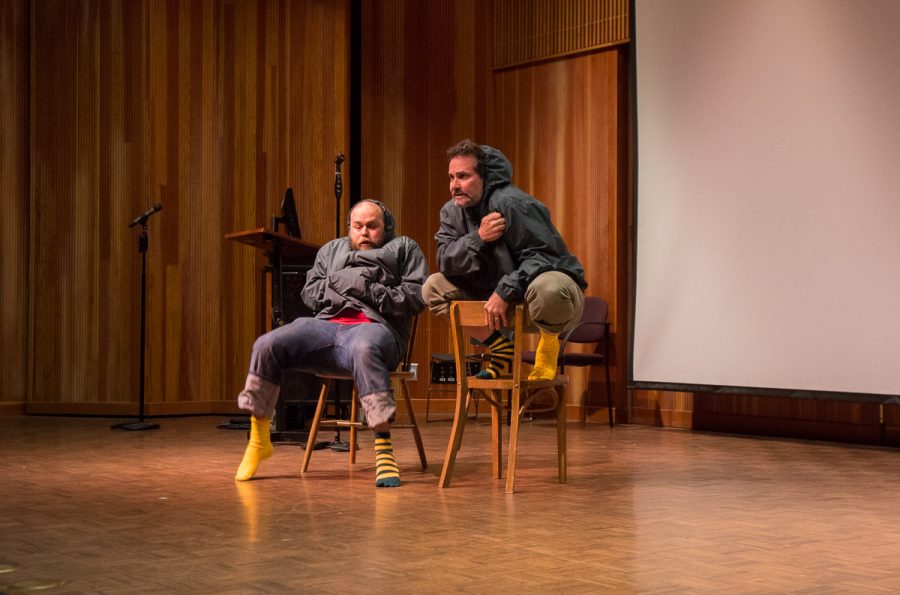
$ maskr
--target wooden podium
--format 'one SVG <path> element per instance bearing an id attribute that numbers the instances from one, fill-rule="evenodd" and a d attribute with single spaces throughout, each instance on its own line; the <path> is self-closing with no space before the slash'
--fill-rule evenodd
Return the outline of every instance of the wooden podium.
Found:
<path id="1" fill-rule="evenodd" d="M 320 246 L 312 243 L 289 236 L 283 233 L 262 228 L 229 233 L 224 238 L 252 246 L 263 251 L 268 256 L 268 265 L 263 271 L 264 277 L 268 273 L 269 282 L 264 283 L 266 294 L 265 304 L 268 306 L 269 312 L 262 312 L 262 316 L 265 320 L 264 332 L 285 324 L 297 316 L 288 318 L 285 312 L 284 286 L 286 273 L 302 271 L 303 275 L 311 268 Z"/>
<path id="2" fill-rule="evenodd" d="M 263 305 L 259 314 L 259 334 L 263 333 L 288 323 L 300 316 L 312 316 L 312 312 L 299 300 L 299 293 L 305 282 L 306 274 L 312 266 L 320 246 L 288 235 L 281 232 L 259 228 L 225 234 L 226 239 L 248 245 L 260 250 L 267 256 L 267 265 L 262 269 Z M 295 401 L 297 396 L 311 395 L 310 403 L 314 406 L 318 394 L 318 383 L 311 383 L 308 375 L 297 373 L 286 373 L 277 407 L 272 437 L 273 441 L 305 441 L 309 432 L 289 429 L 287 406 L 288 401 Z"/>

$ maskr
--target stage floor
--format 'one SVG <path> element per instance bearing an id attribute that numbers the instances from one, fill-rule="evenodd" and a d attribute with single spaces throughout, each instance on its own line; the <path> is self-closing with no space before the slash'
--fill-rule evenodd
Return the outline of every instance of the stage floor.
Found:
<path id="1" fill-rule="evenodd" d="M 490 425 L 468 423 L 451 488 L 436 487 L 449 434 L 449 422 L 422 424 L 430 469 L 421 471 L 410 432 L 398 430 L 393 435 L 404 484 L 397 489 L 375 489 L 372 435 L 364 432 L 356 466 L 349 468 L 346 453 L 315 451 L 308 474 L 300 475 L 301 447 L 280 443 L 252 482 L 238 483 L 232 480 L 246 441 L 246 431 L 217 429 L 224 417 L 162 418 L 159 429 L 145 432 L 113 431 L 109 425 L 121 420 L 54 417 L 0 417 L 0 593 L 15 593 L 44 586 L 49 593 L 325 593 L 374 592 L 408 593 L 605 592 L 639 593 L 896 592 L 900 583 L 900 453 L 896 449 L 700 433 L 643 426 L 568 425 L 568 485 L 556 484 L 555 432 L 550 422 L 526 422 L 522 431 L 515 495 L 504 494 L 504 481 L 490 478 Z"/>

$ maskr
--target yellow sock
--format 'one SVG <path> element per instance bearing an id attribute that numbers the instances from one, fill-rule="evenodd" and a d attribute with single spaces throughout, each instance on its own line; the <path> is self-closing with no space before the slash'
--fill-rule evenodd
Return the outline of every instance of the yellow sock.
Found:
<path id="1" fill-rule="evenodd" d="M 375 437 L 376 473 L 376 487 L 396 487 L 401 485 L 399 470 L 396 460 L 393 453 L 391 437 L 389 432 L 376 432 Z"/>
<path id="2" fill-rule="evenodd" d="M 270 438 L 270 420 L 251 416 L 251 427 L 249 440 L 242 460 L 235 476 L 236 481 L 245 481 L 250 479 L 255 473 L 260 462 L 265 459 L 270 457 L 274 451 Z"/>
<path id="3" fill-rule="evenodd" d="M 559 346 L 558 334 L 548 333 L 542 330 L 535 357 L 535 364 L 533 369 L 528 378 L 530 380 L 552 380 L 556 377 Z"/>

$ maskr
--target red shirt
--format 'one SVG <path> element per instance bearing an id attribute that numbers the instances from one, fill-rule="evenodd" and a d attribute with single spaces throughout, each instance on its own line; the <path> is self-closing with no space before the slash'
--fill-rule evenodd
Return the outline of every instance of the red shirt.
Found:
<path id="1" fill-rule="evenodd" d="M 340 324 L 348 324 L 368 323 L 373 322 L 362 313 L 354 310 L 346 310 L 341 312 L 336 316 L 329 319 L 329 321 Z"/>

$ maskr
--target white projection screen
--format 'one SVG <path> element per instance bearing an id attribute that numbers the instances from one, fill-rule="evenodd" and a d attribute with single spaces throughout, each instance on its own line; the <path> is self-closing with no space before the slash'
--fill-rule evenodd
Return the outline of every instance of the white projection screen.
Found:
<path id="1" fill-rule="evenodd" d="M 900 392 L 900 0 L 634 0 L 634 63 L 636 232 L 630 382 L 633 387 L 736 392 L 743 388 L 777 394 L 895 401 Z"/>

